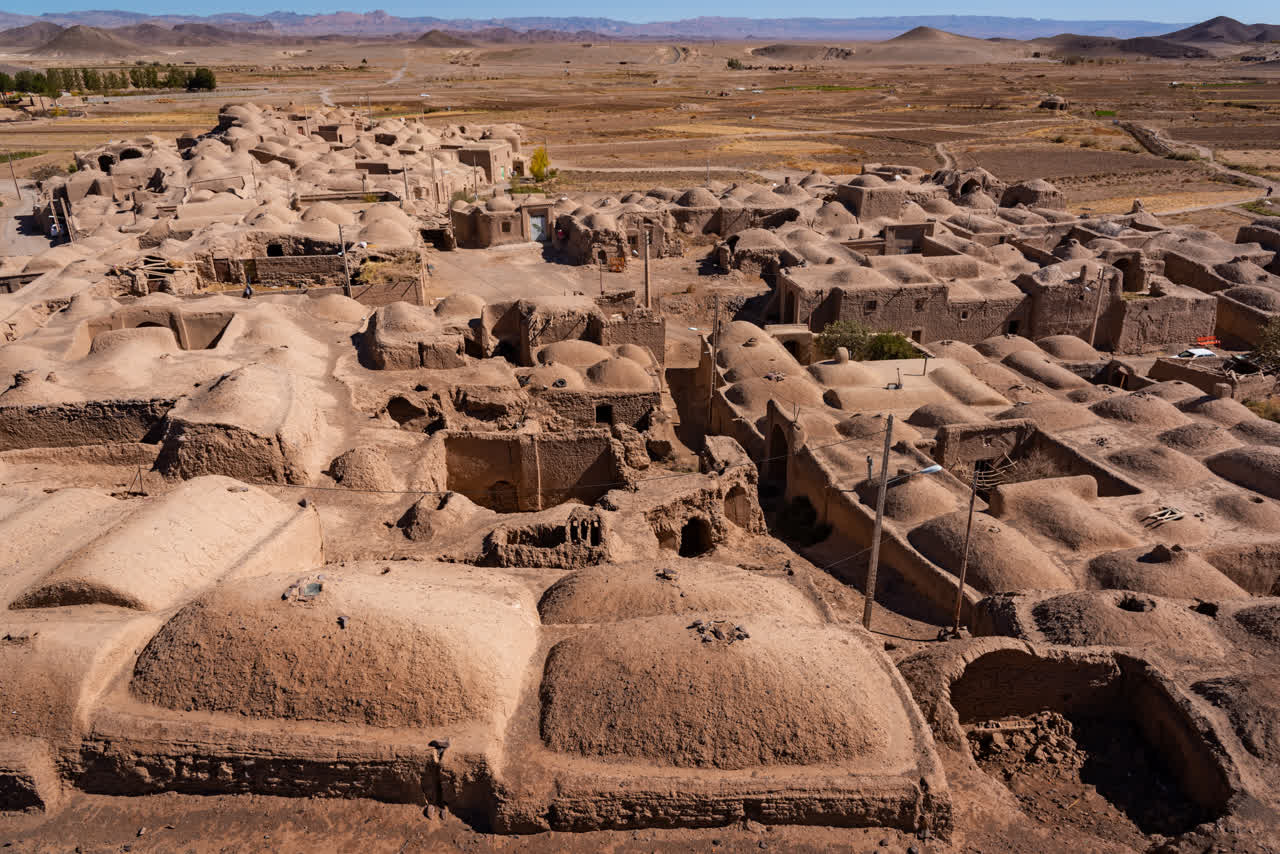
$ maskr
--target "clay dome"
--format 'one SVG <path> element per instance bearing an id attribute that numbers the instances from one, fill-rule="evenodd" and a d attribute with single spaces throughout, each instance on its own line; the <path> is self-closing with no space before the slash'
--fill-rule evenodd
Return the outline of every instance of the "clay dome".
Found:
<path id="1" fill-rule="evenodd" d="M 564 340 L 545 345 L 537 351 L 536 358 L 540 365 L 562 364 L 584 369 L 609 358 L 609 352 L 598 344 L 582 340 Z"/>
<path id="2" fill-rule="evenodd" d="M 1280 290 L 1256 285 L 1239 285 L 1223 291 L 1222 294 L 1244 304 L 1266 312 L 1280 312 Z"/>
<path id="3" fill-rule="evenodd" d="M 1094 558 L 1087 566 L 1092 587 L 1104 589 L 1116 589 L 1184 599 L 1247 598 L 1248 594 L 1205 560 L 1177 546 L 1159 545 L 1153 548 L 1145 546 L 1108 553 Z"/>
<path id="4" fill-rule="evenodd" d="M 610 358 L 591 366 L 587 371 L 587 377 L 598 386 L 612 389 L 641 391 L 653 388 L 656 381 L 638 364 L 629 358 Z"/>
<path id="5" fill-rule="evenodd" d="M 139 656 L 129 685 L 134 698 L 171 709 L 224 713 L 247 718 L 306 720 L 398 728 L 448 727 L 488 721 L 515 703 L 512 683 L 518 684 L 519 650 L 526 658 L 536 643 L 535 626 L 512 609 L 500 607 L 476 585 L 436 572 L 427 584 L 412 573 L 400 579 L 334 567 L 300 578 L 295 575 L 243 579 L 214 589 L 180 610 L 157 632 Z"/>
<path id="6" fill-rule="evenodd" d="M 871 652 L 838 628 L 803 625 L 769 616 L 719 613 L 728 632 L 747 632 L 749 643 L 705 642 L 686 616 L 632 620 L 625 635 L 611 626 L 584 629 L 557 643 L 548 654 L 542 677 L 540 731 L 544 744 L 554 752 L 588 757 L 639 760 L 666 766 L 732 770 L 765 766 L 878 764 L 903 754 L 891 734 L 910 726 L 887 674 Z M 692 722 L 696 722 L 697 737 L 687 737 Z"/>
<path id="7" fill-rule="evenodd" d="M 708 190 L 700 187 L 689 189 L 675 201 L 679 205 L 683 207 L 714 207 L 719 205 L 719 200 Z"/>
<path id="8" fill-rule="evenodd" d="M 1273 498 L 1280 499 L 1280 447 L 1250 446 L 1226 450 L 1208 458 L 1204 464 L 1217 475 L 1240 486 Z"/>

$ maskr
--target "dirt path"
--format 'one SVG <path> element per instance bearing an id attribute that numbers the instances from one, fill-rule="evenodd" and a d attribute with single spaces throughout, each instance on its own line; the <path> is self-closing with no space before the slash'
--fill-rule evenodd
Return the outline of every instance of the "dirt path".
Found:
<path id="1" fill-rule="evenodd" d="M 957 162 L 955 158 L 946 147 L 944 143 L 940 142 L 935 144 L 935 150 L 937 154 L 943 161 L 943 168 L 949 170 L 955 168 Z"/>
<path id="2" fill-rule="evenodd" d="M 53 245 L 45 236 L 39 233 L 32 218 L 34 197 L 36 192 L 34 185 L 27 182 L 20 182 L 23 198 L 20 203 L 10 192 L 0 196 L 4 205 L 0 211 L 0 254 L 8 256 L 34 255 L 43 252 Z M 4 178 L 6 184 L 10 185 L 6 163 Z"/>
<path id="3" fill-rule="evenodd" d="M 1219 173 L 1243 180 L 1265 190 L 1269 189 L 1273 191 L 1280 190 L 1280 183 L 1258 176 L 1232 169 L 1217 161 L 1213 149 L 1196 143 L 1174 139 L 1161 131 L 1146 125 L 1138 125 L 1158 139 L 1173 147 L 1189 148 L 1195 151 L 1207 166 Z M 1188 208 L 1183 210 L 1169 211 L 1164 213 L 1185 213 L 1225 206 L 1223 205 L 1212 205 L 1208 206 Z"/>

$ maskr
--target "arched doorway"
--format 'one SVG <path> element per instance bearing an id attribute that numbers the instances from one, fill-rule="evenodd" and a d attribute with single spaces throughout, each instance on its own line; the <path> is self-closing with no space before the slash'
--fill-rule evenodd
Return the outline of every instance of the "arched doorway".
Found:
<path id="1" fill-rule="evenodd" d="M 700 517 L 690 517 L 681 529 L 678 552 L 681 557 L 697 557 L 710 551 L 714 546 L 711 527 L 708 522 Z"/>
<path id="2" fill-rule="evenodd" d="M 746 491 L 741 485 L 734 485 L 724 497 L 724 512 L 729 521 L 740 527 L 746 527 L 752 518 L 751 504 Z"/>

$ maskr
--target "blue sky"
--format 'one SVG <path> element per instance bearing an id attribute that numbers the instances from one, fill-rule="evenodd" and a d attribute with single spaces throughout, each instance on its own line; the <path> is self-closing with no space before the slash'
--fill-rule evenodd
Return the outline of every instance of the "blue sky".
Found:
<path id="1" fill-rule="evenodd" d="M 1253 0 L 1209 6 L 1188 0 L 1144 0 L 1119 4 L 1105 0 L 1081 0 L 1052 14 L 1050 8 L 1028 9 L 1027 3 L 1010 0 L 989 0 L 959 4 L 925 2 L 887 7 L 880 4 L 863 6 L 831 0 L 794 0 L 781 6 L 768 0 L 705 0 L 695 4 L 680 0 L 652 0 L 644 4 L 617 2 L 603 4 L 589 0 L 563 0 L 559 4 L 534 6 L 520 0 L 498 0 L 475 4 L 424 4 L 388 0 L 369 7 L 338 3 L 291 7 L 296 12 L 371 11 L 377 7 L 395 15 L 481 18 L 536 15 L 553 16 L 598 16 L 637 21 L 668 20 L 699 16 L 766 17 L 848 17 L 898 15 L 939 15 L 954 14 L 1020 17 L 1049 17 L 1061 20 L 1140 20 L 1192 22 L 1216 15 L 1227 15 L 1248 23 L 1280 21 L 1280 10 L 1272 0 Z M 95 8 L 120 9 L 158 14 L 211 14 L 223 12 L 245 12 L 257 15 L 276 8 L 290 9 L 290 5 L 229 0 L 209 0 L 199 3 L 163 1 L 95 0 L 91 3 L 56 0 L 38 4 L 20 2 L 9 5 L 0 1 L 0 8 L 16 13 L 37 14 Z"/>

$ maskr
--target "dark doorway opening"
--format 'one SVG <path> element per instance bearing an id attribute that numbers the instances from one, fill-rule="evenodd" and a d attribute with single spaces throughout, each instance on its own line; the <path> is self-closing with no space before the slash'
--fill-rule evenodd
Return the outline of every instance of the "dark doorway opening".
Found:
<path id="1" fill-rule="evenodd" d="M 595 422 L 599 424 L 607 424 L 612 425 L 614 422 L 614 412 L 612 404 L 597 404 L 595 407 Z"/>
<path id="2" fill-rule="evenodd" d="M 282 245 L 278 243 L 272 243 L 267 246 L 267 257 L 284 257 L 284 249 Z"/>
<path id="3" fill-rule="evenodd" d="M 710 551 L 713 547 L 712 534 L 709 523 L 700 517 L 691 517 L 683 526 L 680 533 L 680 542 L 678 552 L 682 557 L 694 557 L 702 555 Z"/>
<path id="4" fill-rule="evenodd" d="M 1010 335 L 1015 335 L 1019 332 L 1020 325 L 1019 321 L 1015 320 L 1008 321 L 1006 332 Z"/>

